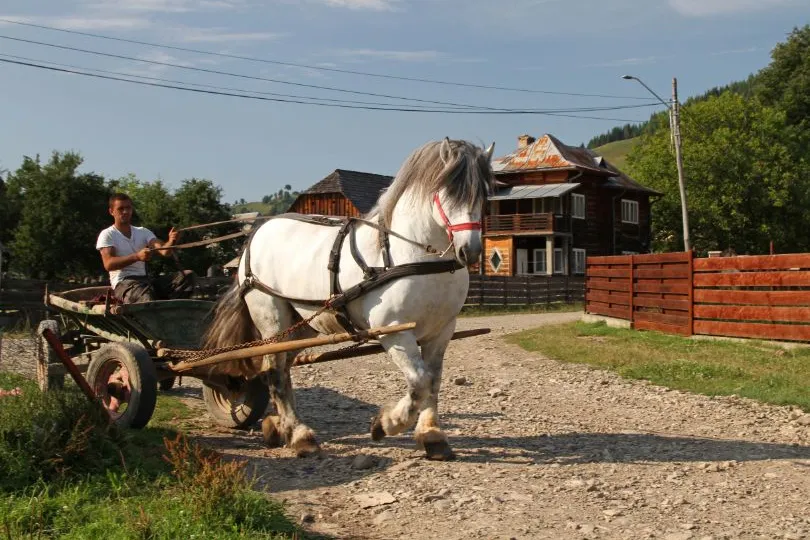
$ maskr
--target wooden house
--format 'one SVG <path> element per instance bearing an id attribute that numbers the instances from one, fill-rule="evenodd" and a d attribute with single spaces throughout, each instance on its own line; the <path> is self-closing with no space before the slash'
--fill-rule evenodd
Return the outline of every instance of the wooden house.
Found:
<path id="1" fill-rule="evenodd" d="M 478 267 L 479 272 L 488 275 L 564 275 L 585 274 L 585 256 L 642 253 L 649 253 L 651 241 L 650 220 L 650 198 L 661 194 L 636 182 L 590 149 L 567 146 L 549 133 L 537 139 L 529 135 L 518 136 L 518 149 L 505 156 L 493 158 L 492 164 L 497 186 L 495 193 L 488 198 L 483 225 L 484 243 L 483 264 Z"/>
<path id="2" fill-rule="evenodd" d="M 387 188 L 393 180 L 393 176 L 388 176 L 362 172 L 337 169 L 336 170 L 300 194 L 287 211 L 305 214 L 317 214 L 324 215 L 357 217 L 370 211 L 376 202 L 383 190 Z"/>

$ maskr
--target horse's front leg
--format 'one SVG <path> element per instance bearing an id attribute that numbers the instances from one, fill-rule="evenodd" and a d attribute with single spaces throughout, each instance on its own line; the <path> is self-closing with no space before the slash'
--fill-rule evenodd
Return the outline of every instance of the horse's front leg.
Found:
<path id="1" fill-rule="evenodd" d="M 419 415 L 415 433 L 416 442 L 425 449 L 428 459 L 437 460 L 452 460 L 455 456 L 447 440 L 447 435 L 439 428 L 438 415 L 438 400 L 441 383 L 444 355 L 455 328 L 455 321 L 451 321 L 436 338 L 426 342 L 421 346 L 423 356 L 430 379 L 430 390 L 423 409 Z"/>
<path id="2" fill-rule="evenodd" d="M 418 342 L 412 332 L 403 332 L 396 334 L 389 334 L 380 338 L 381 343 L 395 363 L 404 373 L 408 389 L 405 396 L 393 407 L 385 406 L 373 420 L 371 427 L 371 434 L 374 441 L 379 440 L 388 435 L 397 435 L 414 425 L 425 400 L 430 392 L 430 378 L 421 354 Z"/>
<path id="3" fill-rule="evenodd" d="M 265 443 L 272 447 L 281 446 L 284 442 L 295 451 L 298 457 L 304 457 L 319 452 L 320 448 L 313 431 L 298 419 L 290 372 L 292 360 L 286 353 L 274 355 L 273 367 L 262 374 L 270 388 L 273 401 L 279 416 L 266 416 L 262 423 L 262 430 Z"/>

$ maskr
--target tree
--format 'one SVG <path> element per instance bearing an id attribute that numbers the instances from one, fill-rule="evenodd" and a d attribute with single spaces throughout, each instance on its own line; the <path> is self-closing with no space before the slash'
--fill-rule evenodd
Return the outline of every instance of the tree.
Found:
<path id="1" fill-rule="evenodd" d="M 110 192 L 102 176 L 91 173 L 78 174 L 77 170 L 83 161 L 79 154 L 70 152 L 63 154 L 54 151 L 48 164 L 42 165 L 39 160 L 26 157 L 20 168 L 9 177 L 9 187 L 16 201 L 21 202 L 18 226 L 14 232 L 11 244 L 13 267 L 24 274 L 50 278 L 74 275 L 99 275 L 103 270 L 99 256 L 95 249 L 95 241 L 99 232 L 110 223 L 107 209 Z"/>
<path id="2" fill-rule="evenodd" d="M 772 61 L 768 66 L 760 71 L 756 78 L 756 94 L 766 104 L 784 109 L 786 116 L 786 120 L 789 125 L 802 125 L 806 130 L 810 125 L 810 25 L 806 25 L 802 28 L 794 28 L 786 42 L 777 44 L 771 54 Z"/>
<path id="3" fill-rule="evenodd" d="M 214 185 L 210 180 L 192 178 L 183 181 L 182 186 L 175 191 L 173 202 L 176 215 L 176 226 L 181 227 L 227 220 L 232 216 L 229 207 L 221 202 L 222 188 Z M 205 275 L 207 268 L 212 264 L 223 264 L 236 255 L 244 239 L 237 239 L 210 246 L 190 249 L 183 251 L 180 257 L 183 266 L 196 272 L 201 275 Z M 203 236 L 195 231 L 183 235 L 181 242 L 187 242 L 199 239 Z M 209 237 L 214 237 L 228 233 L 220 229 L 203 230 L 202 233 Z"/>
<path id="4" fill-rule="evenodd" d="M 691 237 L 697 252 L 733 247 L 738 253 L 767 254 L 770 240 L 774 240 L 780 251 L 805 251 L 810 249 L 810 238 L 801 232 L 810 227 L 810 171 L 806 159 L 797 154 L 792 134 L 784 130 L 785 112 L 762 104 L 757 100 L 748 100 L 730 91 L 683 108 L 683 148 Z M 670 134 L 666 128 L 645 135 L 628 156 L 627 165 L 632 177 L 665 194 L 653 207 L 654 248 L 658 250 L 675 251 L 682 249 L 680 202 L 675 161 L 670 148 Z"/>

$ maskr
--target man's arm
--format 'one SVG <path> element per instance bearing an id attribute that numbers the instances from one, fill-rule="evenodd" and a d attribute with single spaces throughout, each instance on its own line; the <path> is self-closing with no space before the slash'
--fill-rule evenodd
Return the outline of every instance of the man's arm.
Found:
<path id="1" fill-rule="evenodd" d="M 115 247 L 104 247 L 99 250 L 100 252 L 104 267 L 107 272 L 112 271 L 119 270 L 139 261 L 148 261 L 151 257 L 151 252 L 146 248 L 132 254 L 123 256 L 115 256 Z"/>
<path id="2" fill-rule="evenodd" d="M 179 233 L 172 227 L 169 232 L 167 241 L 163 242 L 162 240 L 156 238 L 149 242 L 149 248 L 153 249 L 157 249 L 159 254 L 165 257 L 170 254 L 171 250 L 165 249 L 159 249 L 162 248 L 172 246 L 176 241 L 178 237 Z"/>

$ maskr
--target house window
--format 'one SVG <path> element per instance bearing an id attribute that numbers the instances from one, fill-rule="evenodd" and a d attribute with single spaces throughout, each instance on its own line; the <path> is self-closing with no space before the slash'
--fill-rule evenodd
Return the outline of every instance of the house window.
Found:
<path id="1" fill-rule="evenodd" d="M 584 274 L 586 265 L 586 249 L 573 248 L 574 262 L 574 274 Z"/>
<path id="2" fill-rule="evenodd" d="M 493 248 L 492 252 L 488 260 L 493 271 L 497 272 L 501 266 L 503 262 L 503 258 L 498 248 Z"/>
<path id="3" fill-rule="evenodd" d="M 533 249 L 533 258 L 534 274 L 547 274 L 546 253 L 546 249 Z"/>
<path id="4" fill-rule="evenodd" d="M 639 219 L 638 202 L 636 201 L 622 199 L 622 205 L 621 210 L 622 222 L 635 224 L 639 224 Z"/>
<path id="5" fill-rule="evenodd" d="M 554 248 L 553 265 L 553 274 L 560 274 L 564 273 L 565 267 L 564 263 L 563 250 L 562 248 Z"/>
<path id="6" fill-rule="evenodd" d="M 555 215 L 563 215 L 563 201 L 562 197 L 554 197 L 553 202 L 553 211 Z"/>
<path id="7" fill-rule="evenodd" d="M 571 212 L 573 218 L 585 219 L 585 195 L 581 194 L 572 194 L 571 197 L 572 208 Z"/>

